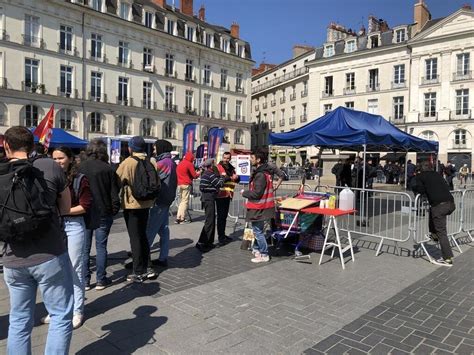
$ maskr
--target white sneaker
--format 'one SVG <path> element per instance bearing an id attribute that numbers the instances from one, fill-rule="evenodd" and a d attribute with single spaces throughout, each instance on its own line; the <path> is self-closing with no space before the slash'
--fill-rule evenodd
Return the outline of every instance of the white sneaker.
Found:
<path id="1" fill-rule="evenodd" d="M 81 314 L 75 314 L 74 313 L 72 322 L 73 326 L 73 329 L 76 329 L 82 326 L 83 322 L 83 315 Z"/>
<path id="2" fill-rule="evenodd" d="M 252 255 L 253 253 L 254 257 L 260 257 L 261 254 L 260 253 L 258 250 L 252 250 Z"/>
<path id="3" fill-rule="evenodd" d="M 251 262 L 256 263 L 268 262 L 270 261 L 270 257 L 267 255 L 259 255 L 252 259 L 251 258 Z"/>
<path id="4" fill-rule="evenodd" d="M 441 259 L 433 260 L 432 262 L 433 264 L 442 266 L 451 267 L 452 265 L 452 260 L 451 258 L 447 259 L 439 258 Z"/>
<path id="5" fill-rule="evenodd" d="M 40 322 L 43 324 L 49 324 L 51 320 L 50 317 L 49 313 L 48 315 L 40 319 Z"/>

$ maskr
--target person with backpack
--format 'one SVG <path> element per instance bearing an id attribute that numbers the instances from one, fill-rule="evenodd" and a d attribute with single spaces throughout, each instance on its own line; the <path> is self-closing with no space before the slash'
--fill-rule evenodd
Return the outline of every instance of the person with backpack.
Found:
<path id="1" fill-rule="evenodd" d="M 33 326 L 37 291 L 40 290 L 43 302 L 51 316 L 44 354 L 68 354 L 72 335 L 73 299 L 72 267 L 67 251 L 60 216 L 70 211 L 70 194 L 64 173 L 60 167 L 50 158 L 40 158 L 30 162 L 27 158 L 33 147 L 33 135 L 26 127 L 14 126 L 5 131 L 5 150 L 8 161 L 0 161 L 0 236 L 0 240 L 6 242 L 6 248 L 3 256 L 4 268 L 4 277 L 10 296 L 9 324 L 7 346 L 7 353 L 31 354 L 31 334 Z"/>
<path id="2" fill-rule="evenodd" d="M 85 259 L 85 235 L 86 231 L 85 220 L 85 216 L 92 204 L 92 197 L 89 182 L 86 176 L 78 172 L 74 156 L 71 149 L 65 146 L 55 148 L 52 154 L 53 159 L 65 172 L 71 196 L 71 204 L 69 212 L 63 218 L 65 231 L 67 236 L 68 253 L 73 267 L 74 303 L 73 328 L 76 329 L 82 325 L 84 318 L 85 286 L 85 267 L 84 263 Z M 41 320 L 46 324 L 50 322 L 50 316 L 48 315 Z"/>
<path id="3" fill-rule="evenodd" d="M 98 220 L 93 225 L 86 226 L 85 267 L 85 287 L 86 291 L 91 288 L 90 283 L 91 276 L 90 267 L 90 252 L 92 243 L 93 235 L 95 235 L 96 258 L 96 284 L 95 289 L 99 291 L 104 289 L 110 285 L 111 281 L 107 276 L 107 259 L 108 255 L 107 250 L 108 237 L 113 223 L 113 217 L 120 211 L 120 200 L 119 196 L 120 184 L 115 171 L 108 162 L 107 146 L 101 139 L 94 139 L 89 142 L 85 152 L 86 159 L 79 164 L 79 172 L 87 176 L 94 199 L 95 214 Z"/>
<path id="4" fill-rule="evenodd" d="M 169 223 L 169 209 L 176 197 L 177 182 L 176 165 L 171 155 L 173 148 L 171 142 L 164 140 L 157 140 L 154 145 L 155 158 L 154 159 L 160 180 L 161 186 L 158 196 L 151 210 L 150 208 L 147 229 L 147 236 L 150 250 L 152 246 L 157 233 L 160 235 L 160 253 L 158 260 L 151 260 L 151 265 L 166 267 L 168 266 L 169 242 L 170 238 Z"/>
<path id="5" fill-rule="evenodd" d="M 127 282 L 140 283 L 148 279 L 156 278 L 156 274 L 149 265 L 150 249 L 146 231 L 149 214 L 149 209 L 152 207 L 160 189 L 160 181 L 156 168 L 147 156 L 145 152 L 146 144 L 142 136 L 133 136 L 128 143 L 128 148 L 130 156 L 120 163 L 116 172 L 122 185 L 122 204 L 123 212 L 130 240 L 133 264 L 133 272 L 127 278 Z"/>

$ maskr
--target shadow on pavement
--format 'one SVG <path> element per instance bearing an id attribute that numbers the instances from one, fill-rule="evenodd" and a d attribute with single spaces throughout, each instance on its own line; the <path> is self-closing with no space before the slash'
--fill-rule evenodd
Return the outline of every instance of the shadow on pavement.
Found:
<path id="1" fill-rule="evenodd" d="M 151 315 L 158 310 L 156 306 L 145 305 L 137 307 L 133 312 L 135 318 L 119 320 L 105 325 L 100 329 L 105 331 L 109 331 L 104 337 L 88 345 L 79 351 L 77 354 L 88 354 L 99 353 L 104 354 L 104 349 L 109 349 L 109 354 L 121 352 L 132 353 L 148 344 L 152 344 L 156 342 L 155 335 L 155 330 L 167 322 L 168 318 L 163 316 L 155 317 Z M 112 351 L 114 346 L 118 350 Z"/>

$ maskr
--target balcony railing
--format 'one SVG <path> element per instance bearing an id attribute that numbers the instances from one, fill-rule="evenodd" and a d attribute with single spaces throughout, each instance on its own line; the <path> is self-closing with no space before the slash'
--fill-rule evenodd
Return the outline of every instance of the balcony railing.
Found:
<path id="1" fill-rule="evenodd" d="M 380 85 L 381 84 L 378 83 L 374 84 L 366 85 L 366 91 L 369 92 L 375 92 L 380 90 Z"/>
<path id="2" fill-rule="evenodd" d="M 97 95 L 90 92 L 88 94 L 88 99 L 91 101 L 93 101 L 107 103 L 107 94 L 103 93 L 101 95 Z"/>
<path id="3" fill-rule="evenodd" d="M 404 124 L 405 122 L 406 117 L 405 115 L 401 117 L 389 116 L 389 121 L 394 124 Z"/>
<path id="4" fill-rule="evenodd" d="M 294 101 L 296 98 L 296 93 L 292 93 L 291 95 L 290 93 L 290 101 Z"/>
<path id="5" fill-rule="evenodd" d="M 307 90 L 303 90 L 302 92 L 301 90 L 301 96 L 302 98 L 307 96 L 308 95 L 308 91 Z"/>
<path id="6" fill-rule="evenodd" d="M 196 76 L 193 76 L 186 73 L 185 76 L 185 81 L 192 82 L 196 82 L 197 80 L 196 81 Z"/>
<path id="7" fill-rule="evenodd" d="M 208 118 L 214 118 L 214 111 L 203 110 L 202 112 L 202 116 Z"/>
<path id="8" fill-rule="evenodd" d="M 65 90 L 63 89 L 62 91 L 61 87 L 57 87 L 57 95 L 62 97 L 71 98 L 78 98 L 79 96 L 78 91 L 77 89 Z"/>
<path id="9" fill-rule="evenodd" d="M 284 104 L 286 102 L 286 98 L 285 97 L 281 97 L 280 100 L 280 104 Z"/>
<path id="10" fill-rule="evenodd" d="M 472 71 L 467 71 L 463 72 L 454 72 L 453 75 L 453 81 L 457 81 L 468 80 L 472 79 Z"/>
<path id="11" fill-rule="evenodd" d="M 142 63 L 143 72 L 144 71 L 151 73 L 155 73 L 156 72 L 156 68 L 155 65 L 149 64 L 144 64 Z"/>
<path id="12" fill-rule="evenodd" d="M 197 114 L 196 109 L 191 107 L 185 106 L 185 113 L 191 115 L 195 115 Z"/>
<path id="13" fill-rule="evenodd" d="M 172 77 L 177 78 L 178 76 L 178 75 L 177 71 L 174 71 L 166 67 L 164 69 L 164 75 L 168 77 Z"/>
<path id="14" fill-rule="evenodd" d="M 67 49 L 65 45 L 60 43 L 58 43 L 58 52 L 61 53 L 74 56 L 79 56 L 79 52 L 75 46 L 71 46 L 70 49 Z"/>
<path id="15" fill-rule="evenodd" d="M 406 88 L 407 84 L 406 86 L 406 81 L 394 82 L 392 80 L 391 84 L 391 88 L 393 89 L 397 89 Z"/>
<path id="16" fill-rule="evenodd" d="M 133 106 L 133 98 L 125 97 L 121 97 L 117 96 L 116 99 L 116 103 L 120 105 L 127 106 Z"/>
<path id="17" fill-rule="evenodd" d="M 128 59 L 124 59 L 119 57 L 117 57 L 117 65 L 121 66 L 121 67 L 133 69 L 133 63 L 132 61 Z"/>
<path id="18" fill-rule="evenodd" d="M 467 143 L 468 142 L 464 139 L 453 139 L 452 142 L 452 149 L 466 149 L 468 148 Z"/>
<path id="19" fill-rule="evenodd" d="M 171 103 L 164 103 L 164 110 L 169 112 L 173 112 L 177 113 L 178 112 L 177 105 L 175 105 Z"/>
<path id="20" fill-rule="evenodd" d="M 271 105 L 272 107 L 276 105 L 276 100 L 271 100 Z"/>
<path id="21" fill-rule="evenodd" d="M 285 119 L 280 119 L 279 122 L 280 127 L 285 125 Z"/>
<path id="22" fill-rule="evenodd" d="M 157 110 L 157 103 L 155 101 L 149 100 L 142 100 L 141 103 L 142 108 L 149 109 Z"/>
<path id="23" fill-rule="evenodd" d="M 470 109 L 467 109 L 463 110 L 454 110 L 450 111 L 450 119 L 455 120 L 471 119 L 471 111 Z"/>
<path id="24" fill-rule="evenodd" d="M 307 122 L 307 114 L 304 114 L 300 115 L 300 122 L 302 123 Z"/>
<path id="25" fill-rule="evenodd" d="M 264 83 L 257 86 L 252 89 L 252 93 L 254 93 L 258 92 L 287 81 L 297 77 L 308 73 L 309 72 L 309 68 L 305 67 L 297 69 L 296 69 L 292 71 L 281 76 Z"/>
<path id="26" fill-rule="evenodd" d="M 296 120 L 295 117 L 290 117 L 289 120 L 289 124 L 291 125 L 295 124 Z"/>
<path id="27" fill-rule="evenodd" d="M 343 94 L 346 95 L 351 95 L 356 93 L 356 87 L 347 87 L 343 89 Z"/>
<path id="28" fill-rule="evenodd" d="M 439 83 L 439 77 L 436 75 L 432 75 L 434 76 L 426 77 L 422 77 L 421 80 L 421 85 L 428 85 L 435 84 Z"/>
<path id="29" fill-rule="evenodd" d="M 265 102 L 262 104 L 262 108 L 265 109 L 267 108 L 267 102 Z"/>
<path id="30" fill-rule="evenodd" d="M 22 91 L 33 93 L 39 93 L 44 94 L 45 92 L 45 88 L 44 84 L 32 82 L 22 81 Z"/>
<path id="31" fill-rule="evenodd" d="M 35 47 L 44 49 L 46 47 L 45 44 L 44 40 L 42 38 L 35 36 L 26 35 L 22 35 L 23 39 L 23 45 Z"/>
<path id="32" fill-rule="evenodd" d="M 322 91 L 322 97 L 332 97 L 334 94 L 333 90 L 326 90 Z"/>
<path id="33" fill-rule="evenodd" d="M 437 121 L 438 117 L 438 113 L 436 112 L 424 112 L 419 114 L 419 121 L 422 122 L 432 122 Z"/>
<path id="34" fill-rule="evenodd" d="M 97 53 L 92 53 L 91 49 L 90 51 L 89 49 L 89 58 L 90 60 L 102 62 L 107 63 L 108 61 L 106 56 L 104 52 L 101 53 L 101 55 L 97 55 Z"/>
<path id="35" fill-rule="evenodd" d="M 270 128 L 275 128 L 276 125 L 275 122 L 271 122 L 270 124 Z"/>

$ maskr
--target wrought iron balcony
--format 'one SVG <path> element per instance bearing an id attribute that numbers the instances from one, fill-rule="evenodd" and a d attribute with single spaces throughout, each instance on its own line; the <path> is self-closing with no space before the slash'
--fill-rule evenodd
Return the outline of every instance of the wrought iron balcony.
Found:
<path id="1" fill-rule="evenodd" d="M 40 83 L 26 81 L 22 81 L 22 91 L 33 93 L 37 93 L 44 94 L 45 92 L 45 85 Z"/>
<path id="2" fill-rule="evenodd" d="M 157 103 L 155 101 L 149 100 L 142 100 L 141 102 L 142 108 L 149 109 L 157 110 Z"/>
<path id="3" fill-rule="evenodd" d="M 170 102 L 165 102 L 164 105 L 164 110 L 169 112 L 173 112 L 177 113 L 178 112 L 177 105 L 175 105 Z"/>
<path id="4" fill-rule="evenodd" d="M 116 103 L 120 105 L 127 106 L 133 106 L 133 99 L 128 97 L 121 97 L 117 96 L 116 99 Z"/>

